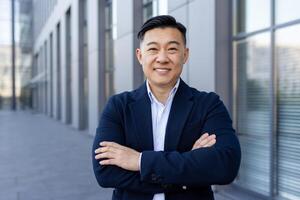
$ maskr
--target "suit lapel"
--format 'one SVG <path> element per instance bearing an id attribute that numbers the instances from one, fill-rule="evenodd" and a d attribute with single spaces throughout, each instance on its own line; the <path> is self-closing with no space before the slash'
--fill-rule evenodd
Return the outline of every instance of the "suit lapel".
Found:
<path id="1" fill-rule="evenodd" d="M 151 103 L 149 98 L 147 95 L 147 91 L 145 83 L 144 85 L 140 87 L 137 91 L 136 97 L 136 101 L 135 101 L 130 104 L 129 105 L 132 118 L 133 116 L 135 127 L 136 125 L 136 129 L 135 133 L 138 140 L 143 151 L 144 150 L 153 150 L 154 148 L 153 141 L 152 120 L 151 107 Z"/>
<path id="2" fill-rule="evenodd" d="M 180 83 L 179 87 L 177 91 L 173 100 L 169 117 L 166 130 L 165 141 L 165 145 L 164 147 L 165 151 L 172 151 L 177 149 L 177 146 L 180 139 L 181 135 L 183 129 L 189 114 L 191 110 L 193 105 L 193 101 L 191 100 L 192 94 L 189 87 L 181 80 Z"/>

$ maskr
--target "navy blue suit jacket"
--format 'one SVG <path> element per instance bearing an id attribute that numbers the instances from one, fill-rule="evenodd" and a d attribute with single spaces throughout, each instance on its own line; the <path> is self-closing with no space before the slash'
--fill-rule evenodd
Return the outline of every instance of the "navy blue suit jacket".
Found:
<path id="1" fill-rule="evenodd" d="M 238 140 L 232 127 L 232 122 L 228 113 L 223 103 L 215 93 L 200 92 L 197 90 L 188 86 L 181 80 L 180 84 L 174 98 L 171 108 L 166 130 L 165 143 L 165 151 L 161 151 L 157 152 L 153 151 L 152 119 L 151 112 L 151 106 L 145 83 L 139 88 L 131 92 L 125 92 L 111 97 L 104 110 L 98 127 L 93 146 L 93 167 L 96 178 L 100 186 L 115 188 L 112 199 L 115 200 L 152 200 L 154 193 L 165 193 L 167 200 L 183 200 L 214 199 L 211 185 L 216 184 L 227 184 L 233 181 L 237 174 L 239 168 L 241 156 L 240 147 Z M 141 167 L 141 172 L 134 172 L 125 170 L 116 166 L 101 166 L 98 161 L 94 159 L 94 150 L 99 147 L 100 141 L 113 141 L 142 152 Z M 205 132 L 216 134 L 216 144 L 211 147 L 191 150 L 196 140 Z"/>

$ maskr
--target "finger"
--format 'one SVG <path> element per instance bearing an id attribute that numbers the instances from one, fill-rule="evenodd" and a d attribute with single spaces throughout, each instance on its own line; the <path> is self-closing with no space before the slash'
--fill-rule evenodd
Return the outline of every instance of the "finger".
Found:
<path id="1" fill-rule="evenodd" d="M 101 149 L 100 151 L 101 148 L 97 148 L 94 152 L 96 154 L 100 153 Z"/>
<path id="2" fill-rule="evenodd" d="M 206 137 L 206 138 L 200 141 L 197 145 L 201 147 L 202 147 L 208 142 L 208 138 L 210 137 Z"/>
<path id="3" fill-rule="evenodd" d="M 217 137 L 213 134 L 209 136 L 202 140 L 199 144 L 202 148 L 203 147 L 213 139 L 214 139 Z"/>
<path id="4" fill-rule="evenodd" d="M 209 147 L 213 146 L 216 142 L 216 139 L 212 139 L 203 147 Z"/>
<path id="5" fill-rule="evenodd" d="M 197 140 L 192 149 L 193 150 L 199 148 L 205 147 L 210 145 L 211 141 L 216 139 L 216 135 L 214 134 L 210 135 L 209 136 L 207 135 Z"/>
<path id="6" fill-rule="evenodd" d="M 99 147 L 99 148 L 95 150 L 95 154 L 97 154 L 107 152 L 115 152 L 118 150 L 116 148 L 108 146 L 104 147 Z"/>
<path id="7" fill-rule="evenodd" d="M 100 142 L 100 146 L 105 147 L 109 146 L 110 147 L 118 148 L 119 149 L 123 149 L 123 146 L 119 144 L 114 142 L 110 142 L 104 141 L 105 142 Z"/>
<path id="8" fill-rule="evenodd" d="M 205 134 L 202 134 L 198 140 L 200 140 L 200 141 L 208 137 L 210 135 L 207 133 L 203 133 Z"/>
<path id="9" fill-rule="evenodd" d="M 107 160 L 103 160 L 98 163 L 101 165 L 116 165 L 116 163 L 115 159 L 105 159 Z"/>
<path id="10" fill-rule="evenodd" d="M 96 155 L 95 158 L 96 159 L 98 160 L 99 159 L 111 158 L 115 158 L 116 157 L 114 153 L 110 152 L 104 152 L 106 153 L 101 153 Z"/>
<path id="11" fill-rule="evenodd" d="M 201 135 L 201 137 L 195 142 L 194 146 L 198 146 L 201 142 L 202 141 L 210 135 L 207 133 L 203 133 L 205 134 Z"/>

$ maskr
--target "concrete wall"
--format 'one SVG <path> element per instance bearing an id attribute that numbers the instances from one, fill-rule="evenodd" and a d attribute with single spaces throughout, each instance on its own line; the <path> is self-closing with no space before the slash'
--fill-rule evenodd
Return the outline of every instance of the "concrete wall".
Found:
<path id="1" fill-rule="evenodd" d="M 77 129 L 80 129 L 80 107 L 81 101 L 79 88 L 80 84 L 79 55 L 79 0 L 65 0 L 63 1 L 57 1 L 43 27 L 35 39 L 34 44 L 34 54 L 39 53 L 38 63 L 41 65 L 38 72 L 43 73 L 45 65 L 43 62 L 45 55 L 44 45 L 47 40 L 47 64 L 48 73 L 45 77 L 50 78 L 50 69 L 52 69 L 53 75 L 52 91 L 53 96 L 50 95 L 50 85 L 48 85 L 48 107 L 46 108 L 41 98 L 37 104 L 40 110 L 50 115 L 50 107 L 49 103 L 53 101 L 53 118 L 59 120 L 59 104 L 58 91 L 61 90 L 60 100 L 61 120 L 64 124 L 68 122 L 67 107 L 68 103 L 67 101 L 66 40 L 66 12 L 71 6 L 71 30 L 72 34 L 71 47 L 71 68 L 72 78 L 71 93 L 72 105 L 71 109 L 72 115 L 72 122 L 70 126 Z M 215 90 L 215 10 L 215 0 L 209 0 L 203 1 L 199 0 L 168 0 L 168 14 L 173 15 L 175 17 L 187 27 L 188 46 L 190 49 L 190 57 L 183 71 L 182 78 L 190 85 L 200 90 L 213 91 Z M 87 0 L 88 17 L 88 83 L 89 87 L 88 106 L 88 130 L 89 134 L 93 135 L 98 124 L 102 109 L 104 105 L 103 94 L 103 60 L 105 51 L 103 41 L 99 35 L 102 34 L 104 14 L 99 5 L 104 3 L 98 0 Z M 133 0 L 118 0 L 114 8 L 116 12 L 115 19 L 116 34 L 114 38 L 114 84 L 116 93 L 133 89 L 133 69 L 135 56 L 134 41 L 134 21 L 133 8 L 134 10 Z M 57 24 L 60 23 L 60 75 L 58 74 L 57 59 Z M 50 67 L 50 42 L 49 38 L 51 33 L 53 34 L 52 67 Z M 43 91 L 43 87 L 39 87 L 38 94 L 40 97 Z M 58 84 L 58 79 L 62 80 L 60 86 Z"/>
<path id="2" fill-rule="evenodd" d="M 203 1 L 195 0 L 168 0 L 168 13 L 173 16 L 179 21 L 185 25 L 187 29 L 187 45 L 190 50 L 190 57 L 187 63 L 184 67 L 182 76 L 183 80 L 192 86 L 198 89 L 198 90 L 213 91 L 215 90 L 215 70 L 214 63 L 215 59 L 214 55 L 215 39 L 214 35 L 215 29 L 215 23 L 214 18 L 215 12 L 214 0 L 207 0 Z"/>
<path id="3" fill-rule="evenodd" d="M 88 101 L 89 99 L 88 106 L 89 106 L 88 113 L 89 122 L 88 123 L 89 130 L 89 134 L 94 135 L 98 124 L 100 113 L 101 102 L 100 91 L 101 86 L 100 83 L 101 81 L 99 63 L 100 63 L 99 58 L 100 52 L 102 52 L 100 47 L 99 36 L 99 19 L 98 15 L 99 11 L 98 0 L 89 0 L 87 5 L 88 7 L 88 56 L 88 61 L 89 67 L 88 65 L 89 92 Z"/>
<path id="4" fill-rule="evenodd" d="M 114 79 L 115 89 L 116 93 L 119 93 L 125 90 L 129 90 L 133 89 L 133 54 L 136 52 L 133 48 L 133 36 L 134 38 L 133 31 L 133 0 L 123 0 L 121 1 L 117 1 L 116 10 L 116 19 L 117 17 L 116 23 L 117 31 L 116 38 L 114 38 L 114 51 L 115 71 L 114 75 L 115 75 Z"/>

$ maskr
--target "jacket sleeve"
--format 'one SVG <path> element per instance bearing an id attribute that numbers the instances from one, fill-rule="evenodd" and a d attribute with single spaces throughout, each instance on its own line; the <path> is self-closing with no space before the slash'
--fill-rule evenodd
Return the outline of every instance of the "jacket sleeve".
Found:
<path id="1" fill-rule="evenodd" d="M 239 143 L 232 126 L 232 122 L 224 105 L 217 95 L 214 94 L 209 102 L 212 102 L 208 108 L 203 128 L 203 132 L 213 133 L 216 134 L 216 144 L 212 147 L 198 149 L 182 153 L 176 151 L 170 152 L 160 151 L 162 152 L 145 151 L 142 153 L 141 166 L 141 177 L 143 181 L 147 181 L 157 183 L 193 186 L 204 186 L 216 184 L 227 184 L 233 181 L 237 174 L 239 168 L 241 157 L 241 152 Z"/>
<path id="2" fill-rule="evenodd" d="M 139 172 L 135 172 L 129 171 L 113 165 L 103 166 L 100 165 L 98 160 L 95 159 L 95 155 L 94 151 L 99 147 L 99 143 L 103 141 L 112 141 L 125 146 L 124 130 L 122 126 L 122 120 L 121 116 L 113 102 L 113 98 L 111 98 L 107 104 L 102 114 L 99 125 L 97 129 L 93 145 L 92 154 L 93 169 L 97 181 L 100 186 L 105 187 L 109 187 L 122 189 L 141 192 L 146 193 L 151 193 L 151 194 L 164 192 L 164 188 L 159 184 L 152 183 L 148 183 L 144 181 L 141 181 L 141 177 Z"/>

